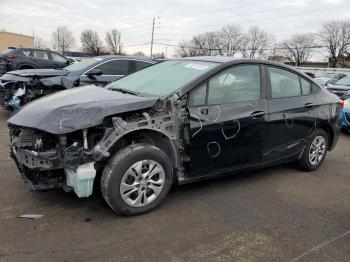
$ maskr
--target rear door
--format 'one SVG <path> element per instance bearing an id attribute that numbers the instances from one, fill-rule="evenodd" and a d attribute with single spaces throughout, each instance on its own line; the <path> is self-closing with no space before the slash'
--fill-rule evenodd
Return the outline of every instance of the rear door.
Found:
<path id="1" fill-rule="evenodd" d="M 192 176 L 201 176 L 211 173 L 219 172 L 238 168 L 243 166 L 247 166 L 261 162 L 267 129 L 267 101 L 265 97 L 265 81 L 260 66 L 256 64 L 243 64 L 226 69 L 195 89 L 189 94 L 188 107 L 190 118 L 190 171 Z"/>
<path id="2" fill-rule="evenodd" d="M 119 60 L 112 60 L 104 62 L 90 69 L 98 69 L 102 71 L 102 75 L 96 76 L 90 76 L 84 75 L 86 74 L 81 75 L 80 80 L 81 85 L 93 84 L 94 83 L 98 84 L 105 85 L 122 77 L 129 74 L 131 71 L 131 64 L 129 60 L 121 59 L 117 59 Z"/>
<path id="3" fill-rule="evenodd" d="M 42 69 L 52 69 L 56 68 L 54 61 L 50 60 L 50 56 L 48 51 L 42 50 L 32 50 L 30 54 L 30 55 L 32 58 L 31 60 L 36 67 Z"/>
<path id="4" fill-rule="evenodd" d="M 312 84 L 309 80 L 298 74 L 283 68 L 268 66 L 266 68 L 269 79 L 268 83 L 269 89 L 269 128 L 264 156 L 264 160 L 268 161 L 291 156 L 297 154 L 301 151 L 307 140 L 313 133 L 316 127 L 318 104 L 314 95 L 312 95 L 311 88 Z"/>

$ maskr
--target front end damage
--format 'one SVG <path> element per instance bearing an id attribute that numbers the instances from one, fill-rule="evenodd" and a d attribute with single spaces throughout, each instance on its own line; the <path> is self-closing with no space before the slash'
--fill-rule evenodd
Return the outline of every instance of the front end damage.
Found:
<path id="1" fill-rule="evenodd" d="M 15 110 L 29 102 L 46 95 L 78 85 L 77 81 L 78 80 L 74 81 L 64 76 L 56 76 L 50 77 L 38 75 L 29 75 L 23 76 L 7 73 L 0 78 L 0 105 L 8 110 Z"/>
<path id="2" fill-rule="evenodd" d="M 97 126 L 64 134 L 55 135 L 44 131 L 14 125 L 10 123 L 11 135 L 11 152 L 21 174 L 33 191 L 40 191 L 57 188 L 62 188 L 67 191 L 74 191 L 78 197 L 87 197 L 92 195 L 95 178 L 99 176 L 110 157 L 116 152 L 128 144 L 142 142 L 152 143 L 163 149 L 172 158 L 176 175 L 181 177 L 183 173 L 182 168 L 183 156 L 180 160 L 181 153 L 184 149 L 180 136 L 183 124 L 178 114 L 178 107 L 171 98 L 165 101 L 161 101 L 151 108 L 124 113 L 105 118 L 102 124 Z"/>

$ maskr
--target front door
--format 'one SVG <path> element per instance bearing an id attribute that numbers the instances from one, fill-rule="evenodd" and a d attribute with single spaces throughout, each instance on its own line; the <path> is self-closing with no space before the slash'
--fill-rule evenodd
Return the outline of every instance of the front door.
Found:
<path id="1" fill-rule="evenodd" d="M 226 171 L 258 163 L 262 161 L 262 156 L 267 128 L 267 101 L 264 95 L 264 82 L 259 65 L 251 64 L 243 64 L 226 69 L 222 71 L 205 83 L 192 91 L 189 95 L 188 106 L 190 122 L 190 172 L 192 176 L 202 176 L 217 172 Z"/>

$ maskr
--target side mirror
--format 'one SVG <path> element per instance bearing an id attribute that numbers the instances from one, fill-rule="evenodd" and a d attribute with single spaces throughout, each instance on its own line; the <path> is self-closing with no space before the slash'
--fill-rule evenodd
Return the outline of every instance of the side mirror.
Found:
<path id="1" fill-rule="evenodd" d="M 103 72 L 99 69 L 92 69 L 85 73 L 85 75 L 87 75 L 89 77 L 98 76 L 103 74 Z"/>

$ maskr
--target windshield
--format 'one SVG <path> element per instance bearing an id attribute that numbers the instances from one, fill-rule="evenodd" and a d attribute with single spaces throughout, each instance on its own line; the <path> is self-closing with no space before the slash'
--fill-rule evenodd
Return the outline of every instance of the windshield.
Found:
<path id="1" fill-rule="evenodd" d="M 122 78 L 108 85 L 107 88 L 112 89 L 122 89 L 147 95 L 148 94 L 154 96 L 165 96 L 177 90 L 185 84 L 186 84 L 218 65 L 219 64 L 211 62 L 176 60 L 171 61 L 167 61 L 154 65 Z"/>
<path id="2" fill-rule="evenodd" d="M 334 85 L 339 85 L 350 86 L 350 77 L 345 77 L 335 82 Z"/>
<path id="3" fill-rule="evenodd" d="M 95 58 L 87 58 L 80 61 L 76 63 L 74 63 L 64 68 L 64 70 L 71 71 L 78 71 L 82 70 L 99 61 L 101 61 L 104 59 L 102 58 L 97 57 Z"/>

